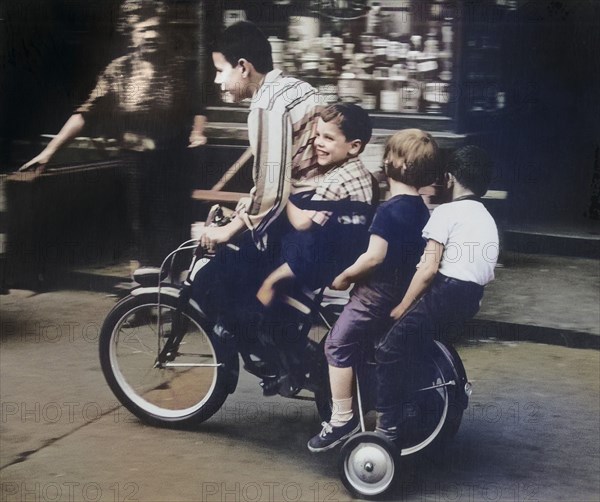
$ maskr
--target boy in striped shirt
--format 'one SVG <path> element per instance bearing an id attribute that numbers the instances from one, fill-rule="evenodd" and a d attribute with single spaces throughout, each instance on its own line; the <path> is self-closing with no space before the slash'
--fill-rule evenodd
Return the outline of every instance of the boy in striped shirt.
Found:
<path id="1" fill-rule="evenodd" d="M 309 84 L 298 79 L 282 75 L 281 71 L 273 69 L 271 47 L 265 35 L 251 22 L 239 22 L 227 28 L 212 55 L 216 73 L 215 81 L 234 103 L 251 99 L 248 121 L 249 142 L 254 156 L 253 175 L 254 186 L 245 202 L 238 204 L 237 215 L 229 224 L 221 227 L 205 227 L 199 243 L 212 251 L 218 245 L 235 241 L 237 252 L 226 246 L 219 247 L 213 260 L 196 273 L 193 283 L 193 297 L 210 317 L 233 332 L 245 329 L 258 304 L 254 296 L 263 280 L 278 264 L 281 237 L 289 228 L 285 215 L 281 215 L 291 194 L 317 188 L 319 167 L 313 145 L 317 121 L 322 107 L 316 90 Z"/>

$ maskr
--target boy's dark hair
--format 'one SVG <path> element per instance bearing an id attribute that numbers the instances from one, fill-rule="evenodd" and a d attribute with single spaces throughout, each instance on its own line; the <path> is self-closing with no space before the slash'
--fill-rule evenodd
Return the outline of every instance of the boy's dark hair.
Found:
<path id="1" fill-rule="evenodd" d="M 384 153 L 386 175 L 393 180 L 418 188 L 430 185 L 436 181 L 440 174 L 439 155 L 439 148 L 431 134 L 416 128 L 399 130 L 387 140 Z M 389 160 L 391 155 L 401 162 L 395 164 Z"/>
<path id="2" fill-rule="evenodd" d="M 320 118 L 325 122 L 329 122 L 333 121 L 340 129 L 348 141 L 352 141 L 356 139 L 360 140 L 362 144 L 359 153 L 363 153 L 362 152 L 370 140 L 372 135 L 372 125 L 371 120 L 367 112 L 359 106 L 352 104 L 339 103 L 328 106 L 320 114 Z"/>
<path id="3" fill-rule="evenodd" d="M 233 67 L 237 67 L 239 59 L 243 58 L 249 61 L 259 73 L 267 73 L 273 69 L 272 48 L 265 34 L 254 24 L 246 21 L 241 21 L 232 25 L 225 30 L 213 48 L 213 52 L 221 52 L 225 58 Z"/>
<path id="4" fill-rule="evenodd" d="M 470 190 L 477 196 L 480 197 L 486 193 L 491 182 L 493 173 L 493 164 L 487 153 L 482 149 L 476 146 L 468 145 L 457 150 L 452 154 L 447 165 L 446 171 L 454 176 L 461 185 Z"/>

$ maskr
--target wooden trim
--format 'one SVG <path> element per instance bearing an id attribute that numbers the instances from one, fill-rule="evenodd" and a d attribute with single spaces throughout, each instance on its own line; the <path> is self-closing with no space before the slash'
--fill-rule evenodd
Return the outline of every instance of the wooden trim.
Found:
<path id="1" fill-rule="evenodd" d="M 236 203 L 243 197 L 250 196 L 246 193 L 232 192 L 209 190 L 205 190 L 197 189 L 192 192 L 192 199 L 201 201 L 212 202 L 223 202 Z"/>

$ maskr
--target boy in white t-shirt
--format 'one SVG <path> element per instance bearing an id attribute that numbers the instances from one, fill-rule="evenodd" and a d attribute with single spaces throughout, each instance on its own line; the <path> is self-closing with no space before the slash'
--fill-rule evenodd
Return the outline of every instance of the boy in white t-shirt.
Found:
<path id="1" fill-rule="evenodd" d="M 397 321 L 381 340 L 376 349 L 378 395 L 377 400 L 377 430 L 392 440 L 397 440 L 402 418 L 402 406 L 412 389 L 411 378 L 415 363 L 435 339 L 443 339 L 461 329 L 464 323 L 478 312 L 485 285 L 493 279 L 499 248 L 498 232 L 495 222 L 480 200 L 487 190 L 492 177 L 492 164 L 486 153 L 477 146 L 465 146 L 452 155 L 446 170 L 447 185 L 452 194 L 452 201 L 435 208 L 422 233 L 427 243 L 416 272 L 402 301 L 390 314 Z"/>

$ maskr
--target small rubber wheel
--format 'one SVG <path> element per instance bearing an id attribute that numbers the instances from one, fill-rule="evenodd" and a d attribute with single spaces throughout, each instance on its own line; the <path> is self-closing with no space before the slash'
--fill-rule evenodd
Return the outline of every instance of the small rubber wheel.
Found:
<path id="1" fill-rule="evenodd" d="M 344 485 L 349 491 L 362 497 L 369 499 L 381 497 L 393 486 L 395 477 L 399 469 L 400 452 L 393 442 L 381 435 L 373 432 L 364 432 L 353 436 L 343 445 L 339 462 L 340 476 Z"/>

